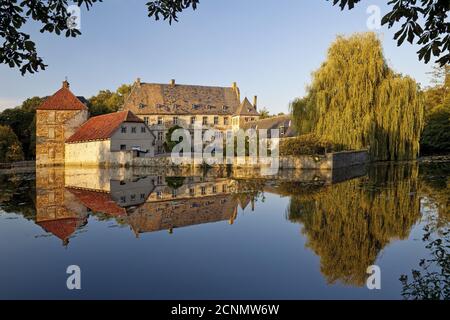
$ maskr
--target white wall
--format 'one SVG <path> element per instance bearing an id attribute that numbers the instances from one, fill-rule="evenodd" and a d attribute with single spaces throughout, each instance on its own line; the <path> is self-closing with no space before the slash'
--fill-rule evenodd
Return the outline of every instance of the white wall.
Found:
<path id="1" fill-rule="evenodd" d="M 144 157 L 150 157 L 154 156 L 154 135 L 150 131 L 148 127 L 143 123 L 123 123 L 116 131 L 111 137 L 111 151 L 121 151 L 121 145 L 125 145 L 127 151 L 131 151 L 133 147 L 138 147 L 142 150 L 146 150 L 150 151 Z M 126 133 L 122 133 L 122 127 L 126 128 Z M 145 133 L 141 133 L 141 128 L 145 128 Z M 132 128 L 136 129 L 136 133 L 132 133 Z"/>

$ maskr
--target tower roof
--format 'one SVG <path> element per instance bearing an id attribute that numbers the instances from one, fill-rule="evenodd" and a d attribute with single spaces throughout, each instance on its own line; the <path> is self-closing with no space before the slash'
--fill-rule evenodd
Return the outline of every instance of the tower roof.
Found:
<path id="1" fill-rule="evenodd" d="M 236 112 L 236 115 L 245 116 L 258 116 L 259 114 L 255 106 L 254 107 L 246 97 L 240 105 Z"/>
<path id="2" fill-rule="evenodd" d="M 64 81 L 61 89 L 59 89 L 56 93 L 49 97 L 45 99 L 43 103 L 36 110 L 87 110 L 87 106 L 77 97 L 70 91 L 68 82 Z"/>

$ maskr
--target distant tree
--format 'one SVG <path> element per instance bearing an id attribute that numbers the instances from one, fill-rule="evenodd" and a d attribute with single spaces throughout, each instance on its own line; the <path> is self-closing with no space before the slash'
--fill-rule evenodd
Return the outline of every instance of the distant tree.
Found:
<path id="1" fill-rule="evenodd" d="M 443 67 L 438 67 L 433 70 L 431 83 L 434 85 L 425 91 L 425 125 L 421 141 L 421 153 L 426 154 L 435 154 L 450 153 L 450 66 Z"/>
<path id="2" fill-rule="evenodd" d="M 395 74 L 387 65 L 383 56 L 381 43 L 374 33 L 355 34 L 348 38 L 338 37 L 329 49 L 327 59 L 313 75 L 313 80 L 305 100 L 299 100 L 291 106 L 294 117 L 294 121 L 301 130 L 308 131 L 310 126 L 320 138 L 348 149 L 356 149 L 369 148 L 373 159 L 382 160 L 398 160 L 415 158 L 419 150 L 419 140 L 423 125 L 423 100 L 417 85 L 413 79 Z"/>
<path id="3" fill-rule="evenodd" d="M 5 125 L 10 127 L 17 136 L 21 144 L 26 159 L 33 159 L 35 154 L 35 149 L 33 137 L 35 130 L 33 123 L 35 116 L 36 108 L 42 103 L 43 99 L 39 97 L 34 97 L 25 100 L 22 105 L 15 108 L 6 109 L 0 113 L 0 125 Z"/>
<path id="4" fill-rule="evenodd" d="M 22 147 L 19 140 L 13 130 L 8 126 L 0 125 L 0 162 L 9 162 L 20 161 L 24 159 L 23 150 L 22 152 Z"/>
<path id="5" fill-rule="evenodd" d="M 392 10 L 383 17 L 382 22 L 383 25 L 387 24 L 390 29 L 396 24 L 402 23 L 400 28 L 393 38 L 397 40 L 398 47 L 406 40 L 412 44 L 417 37 L 418 39 L 416 43 L 423 46 L 418 52 L 419 60 L 424 60 L 427 64 L 430 60 L 432 55 L 439 58 L 436 62 L 442 65 L 450 63 L 450 23 L 448 19 L 450 10 L 450 0 L 387 0 L 388 5 L 392 6 Z M 345 8 L 352 9 L 362 0 L 326 0 L 332 1 L 334 5 L 338 4 L 343 11 Z"/>
<path id="6" fill-rule="evenodd" d="M 114 93 L 109 90 L 102 90 L 95 96 L 89 98 L 88 103 L 89 109 L 92 116 L 115 112 L 124 104 L 124 100 L 131 90 L 131 86 L 124 84 L 119 87 Z"/>
<path id="7" fill-rule="evenodd" d="M 265 119 L 270 117 L 270 114 L 268 109 L 264 107 L 264 108 L 259 111 L 260 117 L 260 119 Z"/>

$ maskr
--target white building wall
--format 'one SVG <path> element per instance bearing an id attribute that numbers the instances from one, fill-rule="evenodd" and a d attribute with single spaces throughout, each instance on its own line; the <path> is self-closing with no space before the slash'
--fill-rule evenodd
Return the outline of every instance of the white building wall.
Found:
<path id="1" fill-rule="evenodd" d="M 84 142 L 78 143 L 65 143 L 65 166 L 95 166 L 106 167 L 130 165 L 133 157 L 131 152 L 111 152 L 110 146 L 112 141 L 108 140 Z"/>
<path id="2" fill-rule="evenodd" d="M 149 152 L 146 154 L 141 154 L 141 156 L 150 157 L 154 157 L 154 135 L 150 131 L 148 127 L 143 123 L 133 123 L 123 123 L 116 131 L 111 138 L 111 152 L 121 151 L 125 151 L 120 147 L 124 146 L 126 151 L 132 151 L 134 147 L 139 148 L 142 150 L 146 150 Z M 126 132 L 121 131 L 123 127 Z M 146 132 L 142 132 L 143 129 Z"/>

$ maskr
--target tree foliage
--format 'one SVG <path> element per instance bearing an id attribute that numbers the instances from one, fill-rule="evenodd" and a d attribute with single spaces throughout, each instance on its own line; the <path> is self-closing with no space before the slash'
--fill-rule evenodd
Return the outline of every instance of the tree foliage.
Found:
<path id="1" fill-rule="evenodd" d="M 450 153 L 450 66 L 446 66 L 444 67 L 436 67 L 432 73 L 432 82 L 433 86 L 429 88 L 425 91 L 425 103 L 426 117 L 424 130 L 421 141 L 421 152 L 424 154 Z"/>
<path id="2" fill-rule="evenodd" d="M 22 105 L 15 108 L 6 109 L 0 113 L 0 125 L 5 125 L 11 128 L 18 138 L 23 149 L 23 152 L 26 159 L 34 159 L 35 155 L 35 112 L 37 107 L 42 103 L 43 99 L 39 97 L 34 97 L 25 100 Z"/>
<path id="3" fill-rule="evenodd" d="M 123 104 L 125 99 L 131 90 L 131 85 L 122 84 L 115 92 L 108 90 L 102 90 L 96 95 L 92 97 L 88 100 L 88 105 L 91 116 L 95 116 L 103 114 L 110 113 L 118 111 Z"/>
<path id="4" fill-rule="evenodd" d="M 294 101 L 291 105 L 294 121 L 301 133 L 312 131 L 322 139 L 347 149 L 358 149 L 369 148 L 373 159 L 382 160 L 399 160 L 415 158 L 419 151 L 419 140 L 423 125 L 423 100 L 417 85 L 413 79 L 396 74 L 388 68 L 383 56 L 381 44 L 374 33 L 355 34 L 348 38 L 338 37 L 329 49 L 327 59 L 313 75 L 312 83 L 305 98 Z"/>
<path id="5" fill-rule="evenodd" d="M 22 147 L 18 138 L 12 129 L 8 126 L 0 125 L 0 162 L 9 162 L 20 161 L 24 159 L 24 156 L 22 151 Z"/>
<path id="6" fill-rule="evenodd" d="M 416 43 L 422 46 L 418 52 L 419 60 L 424 60 L 427 64 L 430 60 L 432 55 L 439 58 L 437 62 L 443 65 L 450 63 L 450 23 L 448 19 L 448 14 L 450 11 L 450 1 L 446 0 L 388 0 L 388 5 L 392 6 L 392 10 L 383 17 L 382 24 L 386 25 L 390 28 L 397 24 L 402 23 L 399 29 L 395 34 L 394 38 L 400 47 L 406 40 L 412 44 L 417 37 Z M 345 8 L 352 9 L 362 0 L 326 0 L 332 1 L 334 5 L 338 4 L 343 11 Z"/>

